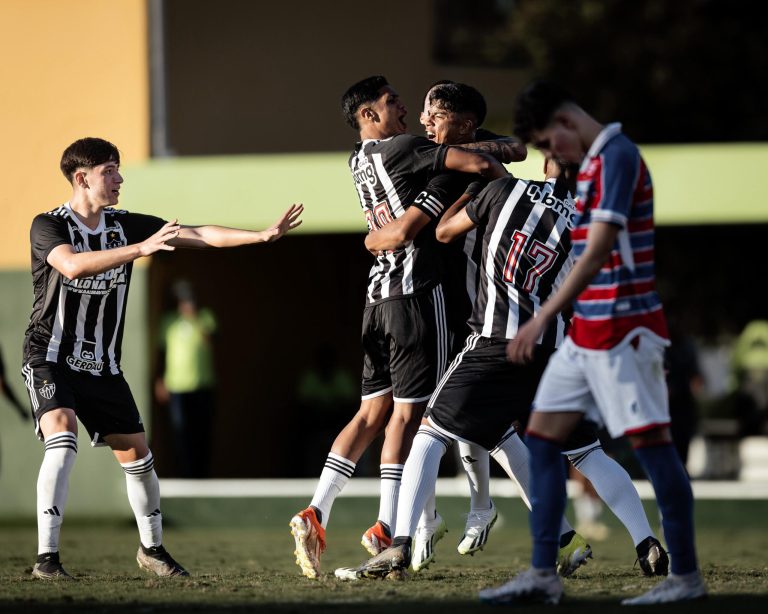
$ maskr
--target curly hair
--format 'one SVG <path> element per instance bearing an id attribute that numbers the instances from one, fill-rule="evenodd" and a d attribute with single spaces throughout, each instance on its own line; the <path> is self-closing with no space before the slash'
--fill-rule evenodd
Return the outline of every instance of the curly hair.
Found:
<path id="1" fill-rule="evenodd" d="M 478 90 L 471 86 L 460 83 L 448 82 L 433 86 L 429 94 L 429 102 L 438 104 L 442 108 L 449 112 L 463 114 L 468 113 L 474 115 L 476 119 L 476 128 L 481 125 L 485 119 L 487 112 L 487 108 L 485 100 Z"/>

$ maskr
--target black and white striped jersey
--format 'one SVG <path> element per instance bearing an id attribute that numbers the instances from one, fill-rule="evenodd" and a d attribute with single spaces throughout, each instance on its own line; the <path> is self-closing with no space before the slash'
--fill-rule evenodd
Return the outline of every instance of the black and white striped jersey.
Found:
<path id="1" fill-rule="evenodd" d="M 66 365 L 71 369 L 96 375 L 120 373 L 121 345 L 132 262 L 93 276 L 72 280 L 68 279 L 47 263 L 47 257 L 54 248 L 63 244 L 72 245 L 77 252 L 101 251 L 141 242 L 159 230 L 166 221 L 159 218 L 110 208 L 103 209 L 100 225 L 94 231 L 87 228 L 66 203 L 53 211 L 35 216 L 30 233 L 34 298 L 33 309 L 24 344 L 24 364 L 39 364 L 44 361 Z"/>
<path id="2" fill-rule="evenodd" d="M 567 189 L 554 181 L 528 181 L 512 177 L 493 180 L 466 208 L 467 215 L 477 225 L 478 241 L 483 242 L 480 257 L 476 263 L 479 273 L 477 293 L 469 323 L 471 329 L 483 337 L 514 339 L 519 327 L 539 312 L 542 303 L 557 289 L 573 265 L 570 234 L 575 213 L 575 203 Z M 565 336 L 568 321 L 559 313 L 540 340 L 541 345 L 548 348 L 558 347 Z"/>
<path id="3" fill-rule="evenodd" d="M 348 160 L 361 205 L 370 231 L 379 229 L 391 221 L 402 216 L 410 206 L 416 206 L 435 221 L 451 203 L 439 186 L 428 187 L 431 178 L 443 170 L 447 148 L 421 137 L 404 134 L 381 140 L 366 140 L 358 144 Z M 429 290 L 441 281 L 443 265 L 432 225 L 422 230 L 412 242 L 403 248 L 391 251 L 377 258 L 369 274 L 366 304 L 375 304 L 389 299 L 405 297 Z"/>

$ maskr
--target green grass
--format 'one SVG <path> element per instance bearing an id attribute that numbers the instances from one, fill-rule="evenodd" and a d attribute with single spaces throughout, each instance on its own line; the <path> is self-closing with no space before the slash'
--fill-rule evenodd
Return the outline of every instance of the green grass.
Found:
<path id="1" fill-rule="evenodd" d="M 519 500 L 496 501 L 504 521 L 494 530 L 486 550 L 474 557 L 460 557 L 454 549 L 462 531 L 466 500 L 441 498 L 438 503 L 451 531 L 438 547 L 438 559 L 431 569 L 405 582 L 377 581 L 342 583 L 331 577 L 334 567 L 354 565 L 367 558 L 358 541 L 377 509 L 375 500 L 346 498 L 337 501 L 328 534 L 329 548 L 323 559 L 323 577 L 317 582 L 301 577 L 294 563 L 292 539 L 287 525 L 291 514 L 307 503 L 296 499 L 169 500 L 163 505 L 167 521 L 165 543 L 174 556 L 193 572 L 189 579 L 158 580 L 137 569 L 134 557 L 137 546 L 136 530 L 129 523 L 113 524 L 71 519 L 62 532 L 62 560 L 79 583 L 43 583 L 28 576 L 34 557 L 36 539 L 34 527 L 25 522 L 0 526 L 0 611 L 160 611 L 165 612 L 275 610 L 285 612 L 413 612 L 440 607 L 441 612 L 490 611 L 475 600 L 478 589 L 501 582 L 527 565 L 530 549 L 526 515 Z M 765 529 L 768 501 L 706 502 L 697 502 L 697 538 L 701 564 L 711 595 L 705 602 L 664 607 L 664 612 L 722 613 L 763 612 L 768 604 L 768 533 Z M 596 558 L 566 582 L 566 597 L 560 611 L 592 611 L 596 607 L 617 610 L 620 598 L 640 593 L 655 583 L 633 569 L 634 549 L 626 532 L 610 517 L 611 535 L 607 541 L 593 544 Z"/>

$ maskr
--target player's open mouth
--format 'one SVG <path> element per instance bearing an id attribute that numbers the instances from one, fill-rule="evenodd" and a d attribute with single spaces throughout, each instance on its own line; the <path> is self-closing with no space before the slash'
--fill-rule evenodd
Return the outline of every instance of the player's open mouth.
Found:
<path id="1" fill-rule="evenodd" d="M 403 128 L 406 128 L 406 123 L 405 119 L 406 115 L 405 114 L 400 116 L 399 115 L 398 120 L 399 122 Z"/>
<path id="2" fill-rule="evenodd" d="M 431 140 L 435 140 L 434 139 L 436 135 L 435 133 L 430 131 L 426 131 L 426 137 Z"/>

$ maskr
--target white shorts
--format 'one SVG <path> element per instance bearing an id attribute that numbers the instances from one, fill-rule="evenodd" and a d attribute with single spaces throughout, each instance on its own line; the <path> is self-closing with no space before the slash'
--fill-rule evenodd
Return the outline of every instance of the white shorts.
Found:
<path id="1" fill-rule="evenodd" d="M 603 425 L 613 437 L 645 431 L 656 427 L 669 425 L 670 419 L 663 360 L 666 340 L 643 333 L 631 335 L 619 345 L 609 350 L 592 350 L 579 347 L 568 337 L 551 359 L 542 377 L 533 405 L 534 411 L 547 412 L 577 411 L 585 414 L 586 418 Z M 630 343 L 630 339 L 636 339 L 637 343 Z"/>

